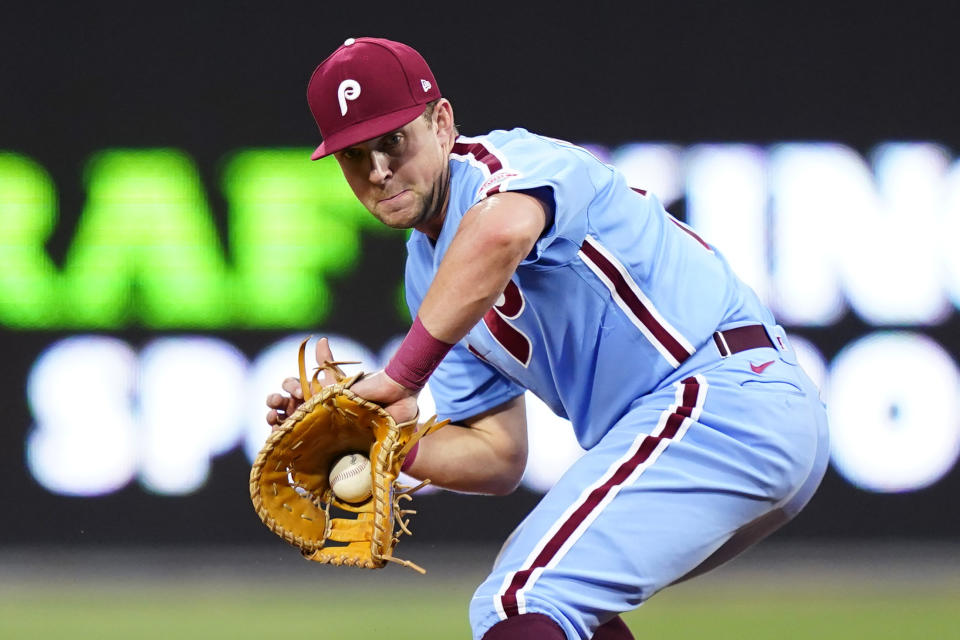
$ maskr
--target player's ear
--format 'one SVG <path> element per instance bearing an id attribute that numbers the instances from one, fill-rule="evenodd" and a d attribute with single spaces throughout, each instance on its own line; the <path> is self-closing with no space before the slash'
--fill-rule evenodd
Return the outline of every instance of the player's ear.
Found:
<path id="1" fill-rule="evenodd" d="M 451 103 L 446 98 L 440 98 L 437 103 L 434 110 L 434 122 L 436 126 L 437 134 L 443 144 L 451 142 L 456 138 L 456 131 Z"/>

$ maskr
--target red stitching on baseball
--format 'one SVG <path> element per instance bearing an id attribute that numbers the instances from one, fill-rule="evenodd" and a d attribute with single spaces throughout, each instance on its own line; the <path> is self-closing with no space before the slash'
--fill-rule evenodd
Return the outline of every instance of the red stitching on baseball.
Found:
<path id="1" fill-rule="evenodd" d="M 334 482 L 338 482 L 355 476 L 365 471 L 362 466 L 363 464 L 362 462 L 361 465 L 341 472 L 339 473 L 332 479 L 331 484 Z"/>

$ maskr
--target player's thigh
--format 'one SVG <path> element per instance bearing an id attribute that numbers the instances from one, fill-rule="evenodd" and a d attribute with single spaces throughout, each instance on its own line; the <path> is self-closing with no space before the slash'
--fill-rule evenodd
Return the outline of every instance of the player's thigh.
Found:
<path id="1" fill-rule="evenodd" d="M 691 572 L 681 578 L 678 582 L 703 574 L 723 564 L 764 539 L 789 522 L 808 504 L 819 486 L 826 471 L 829 460 L 829 433 L 825 411 L 815 409 L 812 413 L 816 434 L 816 450 L 813 461 L 805 478 L 799 482 L 794 482 L 795 490 L 779 501 L 773 509 L 738 529 L 733 536 Z"/>
<path id="2" fill-rule="evenodd" d="M 698 375 L 691 385 L 682 383 L 647 397 L 598 444 L 580 459 L 544 498 L 508 541 L 491 575 L 477 591 L 471 605 L 471 620 L 477 635 L 501 618 L 524 613 L 544 613 L 558 621 L 570 637 L 586 637 L 613 614 L 634 608 L 658 590 L 684 576 L 722 546 L 740 528 L 771 510 L 789 492 L 778 471 L 791 464 L 779 459 L 779 446 L 759 447 L 755 436 L 735 430 L 733 436 L 697 420 L 728 412 L 721 397 L 734 389 L 720 384 L 712 392 L 706 378 Z"/>

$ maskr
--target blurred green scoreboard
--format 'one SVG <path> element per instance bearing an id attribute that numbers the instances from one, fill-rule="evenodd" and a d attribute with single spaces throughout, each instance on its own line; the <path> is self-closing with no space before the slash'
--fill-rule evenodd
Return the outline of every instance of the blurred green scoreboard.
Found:
<path id="1" fill-rule="evenodd" d="M 212 496 L 228 505 L 217 517 L 228 523 L 245 510 L 242 471 L 266 436 L 264 397 L 293 372 L 295 346 L 305 334 L 329 335 L 337 358 L 362 360 L 367 371 L 383 365 L 410 320 L 402 298 L 404 232 L 383 228 L 356 202 L 332 158 L 310 163 L 308 148 L 249 148 L 227 153 L 215 167 L 200 167 L 187 151 L 169 148 L 111 148 L 92 153 L 76 176 L 52 175 L 41 163 L 17 151 L 0 152 L 0 343 L 7 358 L 0 394 L 8 413 L 3 475 L 39 516 L 63 508 L 89 514 L 107 512 L 106 504 L 180 510 Z M 612 147 L 590 145 L 588 149 L 626 174 L 631 184 L 648 189 L 718 249 L 788 327 L 804 367 L 817 382 L 829 407 L 833 437 L 832 470 L 801 534 L 947 536 L 960 530 L 934 505 L 957 488 L 957 461 L 960 454 L 960 346 L 956 309 L 960 296 L 960 255 L 950 244 L 960 230 L 960 168 L 944 145 L 921 142 L 880 143 L 865 157 L 840 143 L 692 144 L 632 142 Z M 530 395 L 530 464 L 517 503 L 535 500 L 582 452 L 564 422 Z M 57 185 L 80 178 L 85 196 L 79 212 L 61 210 Z M 875 507 L 915 513 L 876 527 Z M 165 539 L 165 528 L 134 522 L 128 533 Z M 61 224 L 71 230 L 60 253 L 51 250 L 51 238 Z M 0 534 L 0 540 L 25 541 L 26 532 L 11 528 Z M 250 539 L 249 527 L 223 525 L 240 541 Z M 434 411 L 428 389 L 421 410 Z"/>

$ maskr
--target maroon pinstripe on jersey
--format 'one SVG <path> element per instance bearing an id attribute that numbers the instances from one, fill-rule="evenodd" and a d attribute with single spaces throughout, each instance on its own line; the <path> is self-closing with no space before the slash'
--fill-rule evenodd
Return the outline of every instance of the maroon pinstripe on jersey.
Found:
<path id="1" fill-rule="evenodd" d="M 496 597 L 498 612 L 505 618 L 526 613 L 523 591 L 533 585 L 542 569 L 559 560 L 569 546 L 575 542 L 624 484 L 632 482 L 655 460 L 671 441 L 681 439 L 690 423 L 698 418 L 706 395 L 706 380 L 698 375 L 683 380 L 679 385 L 677 402 L 666 409 L 657 428 L 649 435 L 638 437 L 625 461 L 617 461 L 600 481 L 551 528 L 520 570 L 506 577 L 504 586 Z"/>
<path id="2" fill-rule="evenodd" d="M 687 233 L 705 248 L 713 254 L 713 248 L 707 243 L 690 227 L 676 219 L 673 215 L 668 213 L 668 218 L 678 227 Z M 629 187 L 635 192 L 643 196 L 647 195 L 647 190 L 635 187 Z"/>
<path id="3" fill-rule="evenodd" d="M 452 156 L 467 160 L 473 164 L 480 166 L 484 173 L 486 180 L 480 188 L 480 192 L 484 198 L 499 192 L 503 182 L 518 175 L 514 172 L 503 172 L 505 165 L 503 160 L 494 149 L 481 141 L 461 136 L 456 142 L 452 150 Z"/>
<path id="4" fill-rule="evenodd" d="M 625 270 L 595 239 L 587 236 L 584 240 L 579 253 L 585 264 L 604 281 L 618 305 L 627 313 L 634 325 L 641 329 L 658 351 L 676 368 L 692 354 L 694 349 L 690 343 L 663 319 L 637 285 L 629 277 Z"/>
<path id="5" fill-rule="evenodd" d="M 452 153 L 458 155 L 466 157 L 471 155 L 477 162 L 485 164 L 491 175 L 502 169 L 503 165 L 499 158 L 484 144 L 477 142 L 465 142 L 458 140 L 453 147 Z"/>
<path id="6" fill-rule="evenodd" d="M 706 242 L 691 228 L 671 215 L 667 218 L 679 228 L 695 239 L 700 244 L 711 253 L 714 253 L 713 248 Z"/>

